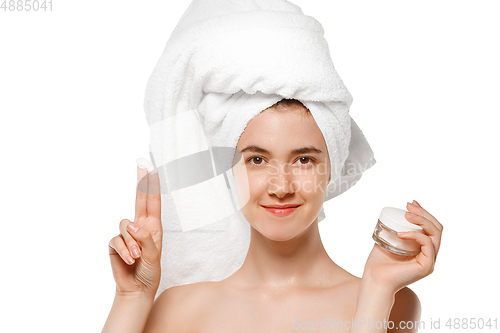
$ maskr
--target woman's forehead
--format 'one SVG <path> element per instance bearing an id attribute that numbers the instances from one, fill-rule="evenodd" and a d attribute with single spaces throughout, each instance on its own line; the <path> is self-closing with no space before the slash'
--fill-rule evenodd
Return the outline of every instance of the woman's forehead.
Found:
<path id="1" fill-rule="evenodd" d="M 249 145 L 257 146 L 269 150 L 289 150 L 311 146 L 326 152 L 326 144 L 322 133 L 311 114 L 306 113 L 299 108 L 280 110 L 272 108 L 265 110 L 251 120 L 248 124 L 240 137 L 237 145 L 238 149 L 243 149 Z"/>

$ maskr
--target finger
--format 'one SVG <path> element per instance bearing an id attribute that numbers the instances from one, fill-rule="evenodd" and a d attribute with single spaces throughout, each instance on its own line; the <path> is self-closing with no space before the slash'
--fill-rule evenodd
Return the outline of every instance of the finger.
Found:
<path id="1" fill-rule="evenodd" d="M 407 210 L 418 215 L 421 215 L 432 223 L 441 231 L 443 230 L 443 227 L 441 223 L 432 215 L 424 209 L 424 208 L 413 205 L 408 202 L 407 205 Z"/>
<path id="2" fill-rule="evenodd" d="M 109 253 L 110 255 L 114 255 L 117 254 L 121 257 L 123 261 L 129 265 L 132 265 L 135 261 L 131 256 L 128 249 L 123 240 L 120 236 L 114 236 L 110 241 L 108 245 Z"/>
<path id="3" fill-rule="evenodd" d="M 419 269 L 423 274 L 428 275 L 433 271 L 435 258 L 435 253 L 432 241 L 428 236 L 416 231 L 410 231 L 408 232 L 399 232 L 397 237 L 408 240 L 412 239 L 416 241 L 421 246 L 420 251 L 415 258 L 420 267 Z"/>
<path id="4" fill-rule="evenodd" d="M 158 261 L 160 256 L 160 252 L 155 243 L 152 237 L 150 232 L 136 223 L 132 222 L 128 224 L 127 229 L 135 240 L 138 242 L 141 249 L 141 258 L 149 262 L 150 263 Z"/>
<path id="5" fill-rule="evenodd" d="M 441 239 L 443 230 L 443 226 L 434 216 L 429 213 L 415 200 L 413 200 L 413 203 L 417 206 L 422 209 L 422 214 L 425 216 L 423 217 L 427 216 L 427 219 L 433 223 L 439 231 L 439 235 L 434 235 L 436 236 L 431 237 L 435 248 L 435 256 L 437 257 L 438 251 L 439 253 L 440 243 Z"/>
<path id="6" fill-rule="evenodd" d="M 424 217 L 419 215 L 412 215 L 408 212 L 404 215 L 408 222 L 415 224 L 421 227 L 426 234 L 430 236 L 439 236 L 440 234 L 440 230 L 430 221 Z"/>
<path id="7" fill-rule="evenodd" d="M 147 207 L 148 187 L 147 170 L 137 166 L 137 182 L 136 193 L 135 212 L 135 216 L 134 221 L 138 221 L 139 218 L 147 217 Z"/>
<path id="8" fill-rule="evenodd" d="M 139 245 L 136 240 L 132 237 L 127 228 L 130 223 L 132 223 L 129 219 L 125 219 L 120 222 L 119 228 L 120 230 L 120 235 L 123 239 L 129 251 L 131 256 L 136 259 L 137 258 L 139 258 L 141 253 Z"/>
<path id="9" fill-rule="evenodd" d="M 160 186 L 159 175 L 156 169 L 152 173 L 148 173 L 148 185 L 147 208 L 147 217 L 153 217 L 161 221 L 161 199 Z"/>
<path id="10" fill-rule="evenodd" d="M 419 226 L 423 229 L 424 233 L 430 237 L 433 244 L 435 255 L 439 251 L 441 236 L 441 232 L 433 223 L 426 219 L 422 216 L 413 216 L 406 212 L 405 217 L 410 223 L 415 224 Z"/>

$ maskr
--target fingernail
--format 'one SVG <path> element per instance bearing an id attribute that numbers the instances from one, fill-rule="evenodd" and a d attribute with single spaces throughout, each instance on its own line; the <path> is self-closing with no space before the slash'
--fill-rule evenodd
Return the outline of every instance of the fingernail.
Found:
<path id="1" fill-rule="evenodd" d="M 139 251 L 137 247 L 137 245 L 136 247 L 135 245 L 131 247 L 132 254 L 134 258 L 138 258 L 139 256 Z"/>
<path id="2" fill-rule="evenodd" d="M 139 228 L 136 224 L 130 223 L 129 222 L 128 227 L 132 232 L 136 232 L 140 229 Z"/>
<path id="3" fill-rule="evenodd" d="M 413 216 L 418 216 L 415 214 L 410 212 L 406 212 L 406 214 Z"/>
<path id="4" fill-rule="evenodd" d="M 131 264 L 135 262 L 135 261 L 131 256 L 127 254 L 126 256 L 126 260 L 130 263 L 131 263 Z"/>
<path id="5" fill-rule="evenodd" d="M 139 158 L 135 160 L 137 161 L 136 162 L 138 167 L 149 172 L 153 171 L 154 168 L 153 167 L 151 163 L 147 159 L 143 158 Z"/>
<path id="6" fill-rule="evenodd" d="M 412 202 L 420 207 L 422 206 L 415 200 L 413 200 L 414 201 Z"/>
<path id="7" fill-rule="evenodd" d="M 407 202 L 409 205 L 416 207 L 413 203 Z"/>

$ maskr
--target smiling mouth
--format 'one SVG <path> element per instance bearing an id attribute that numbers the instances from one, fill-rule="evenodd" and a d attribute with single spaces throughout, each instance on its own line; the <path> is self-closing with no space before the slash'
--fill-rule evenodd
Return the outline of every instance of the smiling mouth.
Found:
<path id="1" fill-rule="evenodd" d="M 281 217 L 290 215 L 290 214 L 294 213 L 297 209 L 301 207 L 301 205 L 297 205 L 292 207 L 287 207 L 279 208 L 275 206 L 265 207 L 267 206 L 260 206 L 263 208 L 267 211 L 275 216 Z"/>

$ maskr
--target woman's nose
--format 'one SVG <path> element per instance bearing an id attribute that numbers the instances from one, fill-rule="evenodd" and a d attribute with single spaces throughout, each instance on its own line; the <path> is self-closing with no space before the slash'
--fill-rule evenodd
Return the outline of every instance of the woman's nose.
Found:
<path id="1" fill-rule="evenodd" d="M 271 195 L 275 195 L 280 198 L 281 198 L 291 193 L 294 193 L 293 179 L 293 175 L 289 166 L 285 164 L 278 167 L 279 166 L 274 167 L 274 172 L 271 173 L 268 179 L 268 193 Z"/>

